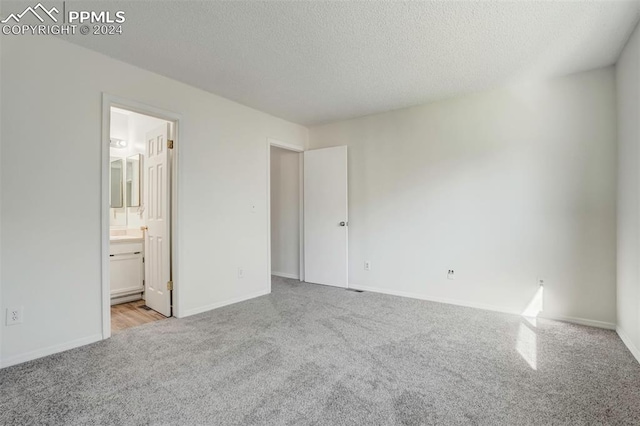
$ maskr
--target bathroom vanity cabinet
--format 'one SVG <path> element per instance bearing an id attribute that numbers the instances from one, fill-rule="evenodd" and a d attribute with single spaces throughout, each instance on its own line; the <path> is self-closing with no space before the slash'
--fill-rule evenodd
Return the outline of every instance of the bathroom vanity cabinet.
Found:
<path id="1" fill-rule="evenodd" d="M 144 267 L 143 260 L 144 258 L 143 239 L 139 238 L 123 237 L 111 237 L 110 246 L 110 275 L 111 303 L 112 305 L 141 299 L 144 289 Z"/>

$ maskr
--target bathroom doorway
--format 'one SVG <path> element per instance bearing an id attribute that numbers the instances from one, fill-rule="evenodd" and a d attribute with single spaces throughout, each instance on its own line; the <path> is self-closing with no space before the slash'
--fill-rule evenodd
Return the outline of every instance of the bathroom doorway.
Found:
<path id="1" fill-rule="evenodd" d="M 168 113 L 127 101 L 119 100 L 105 95 L 103 118 L 103 260 L 103 301 L 103 338 L 107 338 L 114 332 L 174 316 L 177 294 L 174 284 L 175 268 L 173 259 L 176 187 L 175 182 L 177 159 L 177 134 L 178 118 Z"/>

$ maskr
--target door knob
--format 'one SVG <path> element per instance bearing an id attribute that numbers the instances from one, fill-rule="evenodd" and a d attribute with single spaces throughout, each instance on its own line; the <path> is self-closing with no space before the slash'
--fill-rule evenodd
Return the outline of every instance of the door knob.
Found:
<path id="1" fill-rule="evenodd" d="M 141 225 L 140 230 L 145 231 L 149 230 L 148 229 L 148 227 L 146 226 L 142 226 Z"/>
<path id="2" fill-rule="evenodd" d="M 342 227 L 347 226 L 347 222 L 343 222 L 345 221 L 339 223 L 341 224 L 338 224 Z"/>

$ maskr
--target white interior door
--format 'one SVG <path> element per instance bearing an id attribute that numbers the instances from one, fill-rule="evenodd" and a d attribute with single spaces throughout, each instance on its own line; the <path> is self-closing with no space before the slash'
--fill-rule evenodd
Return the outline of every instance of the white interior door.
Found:
<path id="1" fill-rule="evenodd" d="M 347 197 L 347 146 L 304 151 L 304 225 L 305 281 L 314 283 L 347 288 L 348 284 L 348 220 Z"/>
<path id="2" fill-rule="evenodd" d="M 145 243 L 145 293 L 146 305 L 156 311 L 166 316 L 171 316 L 171 293 L 168 289 L 168 284 L 171 279 L 170 258 L 170 199 L 169 186 L 170 178 L 169 159 L 167 142 L 170 132 L 170 125 L 168 123 L 146 134 L 146 149 L 145 166 L 146 170 L 145 191 L 146 204 L 145 209 L 146 224 L 147 228 Z"/>

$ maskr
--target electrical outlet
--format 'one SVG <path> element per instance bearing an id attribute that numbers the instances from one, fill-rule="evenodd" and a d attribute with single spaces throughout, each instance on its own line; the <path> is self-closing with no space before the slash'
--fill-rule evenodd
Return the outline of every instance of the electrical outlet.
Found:
<path id="1" fill-rule="evenodd" d="M 6 324 L 7 326 L 19 324 L 23 323 L 23 307 L 21 306 L 19 307 L 7 308 L 6 315 Z"/>
<path id="2" fill-rule="evenodd" d="M 244 275 L 244 271 L 242 267 L 239 267 L 238 270 L 238 279 L 243 279 Z"/>
<path id="3" fill-rule="evenodd" d="M 447 279 L 452 280 L 456 279 L 455 278 L 455 274 L 454 270 L 450 269 L 447 274 Z"/>
<path id="4" fill-rule="evenodd" d="M 364 270 L 369 271 L 371 270 L 371 262 L 369 261 L 365 261 L 364 264 Z"/>
<path id="5" fill-rule="evenodd" d="M 539 286 L 542 287 L 544 286 L 545 280 L 542 278 L 538 278 L 538 280 L 537 281 Z"/>

